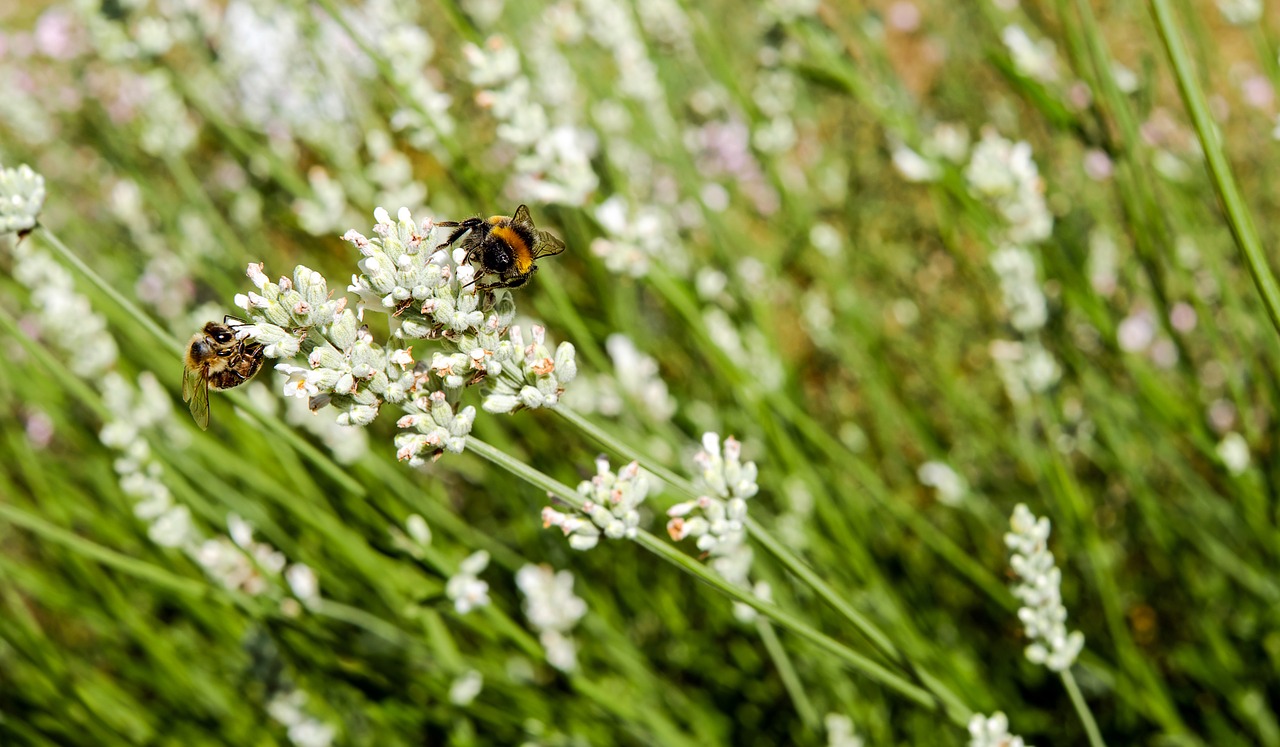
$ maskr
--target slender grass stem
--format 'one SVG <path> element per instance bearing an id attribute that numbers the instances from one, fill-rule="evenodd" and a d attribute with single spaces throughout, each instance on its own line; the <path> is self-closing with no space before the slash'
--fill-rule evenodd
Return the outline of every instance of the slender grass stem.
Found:
<path id="1" fill-rule="evenodd" d="M 1179 92 L 1191 118 L 1207 163 L 1212 182 L 1224 209 L 1228 225 L 1258 290 L 1273 326 L 1280 332 L 1280 288 L 1269 264 L 1259 235 L 1226 156 L 1219 131 L 1210 113 L 1206 97 L 1198 81 L 1185 45 L 1167 0 L 1149 0 L 1149 6 L 1174 73 Z"/>
<path id="2" fill-rule="evenodd" d="M 106 566 L 159 587 L 185 596 L 216 601 L 227 597 L 217 592 L 206 582 L 183 577 L 152 564 L 113 550 L 54 525 L 13 505 L 0 502 L 0 517 L 9 523 L 27 530 L 45 540 L 59 544 Z"/>
<path id="3" fill-rule="evenodd" d="M 1068 692 L 1074 707 L 1086 731 L 1091 747 L 1104 747 L 1105 743 L 1095 720 L 1070 669 L 1061 672 L 1061 679 Z"/>
<path id="4" fill-rule="evenodd" d="M 801 682 L 789 655 L 779 639 L 771 624 L 763 618 L 757 618 L 756 627 L 766 648 L 772 658 L 787 691 L 803 723 L 811 730 L 816 731 L 820 724 L 818 715 Z"/>
<path id="5" fill-rule="evenodd" d="M 92 268 L 88 265 L 50 230 L 42 227 L 38 232 L 41 237 L 57 254 L 74 267 L 113 302 L 123 309 L 158 340 L 173 352 L 176 358 L 180 358 L 183 352 L 182 344 L 171 334 L 162 328 L 143 310 L 104 279 Z"/>

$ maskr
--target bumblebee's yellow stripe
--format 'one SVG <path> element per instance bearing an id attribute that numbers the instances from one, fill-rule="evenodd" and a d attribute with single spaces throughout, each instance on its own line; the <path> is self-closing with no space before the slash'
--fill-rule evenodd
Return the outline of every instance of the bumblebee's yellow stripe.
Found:
<path id="1" fill-rule="evenodd" d="M 517 231 L 508 226 L 496 226 L 491 231 L 491 235 L 505 242 L 512 250 L 515 266 L 518 272 L 523 274 L 529 271 L 533 263 L 533 255 L 530 247 Z"/>

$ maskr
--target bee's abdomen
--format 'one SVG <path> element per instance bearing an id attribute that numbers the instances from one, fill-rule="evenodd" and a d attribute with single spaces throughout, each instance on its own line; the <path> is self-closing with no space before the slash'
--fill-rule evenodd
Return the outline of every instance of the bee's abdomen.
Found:
<path id="1" fill-rule="evenodd" d="M 528 272 L 533 263 L 533 256 L 532 249 L 535 237 L 529 228 L 520 224 L 499 225 L 491 230 L 491 236 L 504 244 L 506 251 L 502 267 L 494 266 L 494 270 L 504 270 L 514 265 L 518 272 L 523 273 Z"/>

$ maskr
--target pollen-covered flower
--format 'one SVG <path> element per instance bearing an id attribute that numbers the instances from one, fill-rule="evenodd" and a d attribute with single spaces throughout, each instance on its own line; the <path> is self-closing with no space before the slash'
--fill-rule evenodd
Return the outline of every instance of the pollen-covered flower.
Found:
<path id="1" fill-rule="evenodd" d="M 581 482 L 577 489 L 578 495 L 584 499 L 582 512 L 565 513 L 549 506 L 542 509 L 543 527 L 557 526 L 569 539 L 570 546 L 579 550 L 587 550 L 598 544 L 601 535 L 611 539 L 634 539 L 638 534 L 641 518 L 639 508 L 649 493 L 649 479 L 634 460 L 614 474 L 606 457 L 602 456 L 596 459 L 597 473 L 592 479 Z"/>
<path id="2" fill-rule="evenodd" d="M 1061 574 L 1047 545 L 1051 522 L 1045 517 L 1036 518 L 1024 504 L 1018 504 L 1010 519 L 1012 531 L 1004 535 L 1005 544 L 1011 550 L 1010 565 L 1021 581 L 1012 591 L 1023 603 L 1017 614 L 1025 627 L 1026 635 L 1032 642 L 1025 651 L 1027 658 L 1034 663 L 1043 664 L 1053 671 L 1060 672 L 1069 669 L 1083 648 L 1084 638 L 1080 631 L 1068 632 L 1065 623 L 1067 612 L 1061 600 Z"/>

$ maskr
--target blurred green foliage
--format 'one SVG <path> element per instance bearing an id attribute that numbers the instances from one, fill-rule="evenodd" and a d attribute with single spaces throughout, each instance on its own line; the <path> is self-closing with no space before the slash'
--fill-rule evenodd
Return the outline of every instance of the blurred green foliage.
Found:
<path id="1" fill-rule="evenodd" d="M 1087 638 L 1075 677 L 1105 739 L 1113 744 L 1280 744 L 1280 586 L 1276 500 L 1278 338 L 1235 242 L 1146 4 L 1030 3 L 1024 8 L 942 3 L 636 3 L 467 3 L 231 3 L 0 4 L 0 165 L 31 164 L 49 184 L 42 226 L 23 243 L 66 266 L 119 350 L 112 368 L 130 387 L 150 372 L 168 392 L 138 438 L 159 480 L 208 537 L 226 533 L 229 513 L 245 518 L 258 540 L 316 571 L 324 603 L 298 611 L 278 576 L 259 594 L 223 588 L 190 555 L 152 541 L 123 452 L 103 434 L 121 416 L 102 371 L 78 375 L 77 355 L 40 320 L 50 307 L 72 328 L 81 312 L 20 278 L 15 237 L 0 237 L 0 605 L 0 742 L 7 744 L 308 744 L 268 707 L 290 693 L 305 693 L 308 717 L 336 728 L 336 744 L 825 744 L 824 713 L 847 714 L 867 744 L 965 744 L 964 719 L 881 686 L 785 625 L 739 622 L 725 596 L 636 544 L 611 540 L 584 554 L 539 524 L 546 490 L 467 452 L 414 471 L 395 463 L 393 416 L 367 428 L 367 447 L 282 414 L 276 374 L 214 400 L 214 426 L 201 434 L 181 410 L 178 342 L 229 310 L 245 263 L 262 261 L 273 277 L 306 263 L 342 289 L 358 258 L 340 233 L 368 230 L 375 206 L 443 219 L 510 212 L 521 200 L 570 247 L 516 295 L 521 313 L 577 347 L 580 375 L 565 401 L 626 448 L 684 475 L 703 431 L 735 435 L 761 470 L 752 518 L 892 642 L 888 655 L 756 540 L 753 570 L 782 610 L 917 685 L 924 671 L 974 713 L 1006 712 L 1013 730 L 1035 744 L 1085 744 L 1086 734 L 1062 680 L 1026 660 L 1002 537 L 1016 502 L 1052 519 L 1069 625 Z M 1031 248 L 1048 318 L 1034 339 L 1058 366 L 1055 382 L 1021 402 L 1010 401 L 991 343 L 1032 339 L 1013 325 L 992 260 L 1004 218 L 970 188 L 964 165 L 929 152 L 941 122 L 1029 143 L 1053 220 L 1052 236 Z M 1180 27 L 1263 247 L 1275 246 L 1276 18 L 1231 26 L 1209 5 L 1178 4 Z M 513 47 L 550 122 L 599 141 L 587 164 L 596 186 L 540 205 L 509 182 L 528 155 L 502 125 L 531 127 L 521 106 L 505 124 L 463 48 L 494 35 Z M 477 418 L 473 436 L 564 484 L 590 477 L 600 444 L 571 417 L 538 411 Z M 550 667 L 511 576 L 526 562 L 572 570 L 590 612 L 575 629 L 580 667 L 570 675 Z M 473 551 L 489 551 L 490 606 L 459 615 L 443 589 Z M 630 251 L 599 207 L 612 197 L 662 216 L 656 247 Z M 635 386 L 607 340 L 620 333 L 655 361 L 675 407 Z M 1056 48 L 1049 74 L 1035 74 L 1001 38 L 1013 24 Z M 968 486 L 955 501 L 920 483 L 921 465 L 945 462 Z M 937 172 L 924 184 L 903 178 L 902 147 L 923 155 Z M 449 690 L 469 670 L 483 675 L 483 691 L 469 704 L 452 703 Z M 432 528 L 432 543 L 409 550 L 400 537 L 415 512 Z M 650 500 L 654 534 L 680 490 L 667 486 Z M 419 84 L 450 96 L 449 127 Z M 649 64 L 657 94 L 632 89 Z M 547 184 L 571 178 L 547 169 L 528 175 Z M 640 250 L 645 267 L 617 259 Z M 568 76 L 545 57 L 557 49 Z"/>

